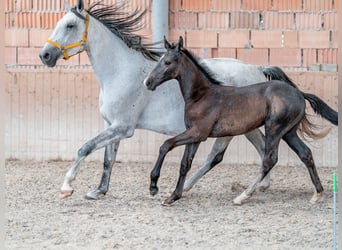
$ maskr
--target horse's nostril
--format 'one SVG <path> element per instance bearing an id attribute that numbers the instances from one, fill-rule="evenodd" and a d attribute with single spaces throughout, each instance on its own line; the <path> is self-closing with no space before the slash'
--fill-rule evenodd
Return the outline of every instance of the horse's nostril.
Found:
<path id="1" fill-rule="evenodd" d="M 50 54 L 49 53 L 45 53 L 43 56 L 43 57 L 45 60 L 49 60 L 50 58 Z"/>

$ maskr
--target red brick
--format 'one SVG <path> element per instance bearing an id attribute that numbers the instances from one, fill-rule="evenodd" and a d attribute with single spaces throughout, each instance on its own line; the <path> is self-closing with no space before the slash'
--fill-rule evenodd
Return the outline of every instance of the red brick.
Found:
<path id="1" fill-rule="evenodd" d="M 228 13 L 220 12 L 200 12 L 202 13 L 198 13 L 198 27 L 201 29 L 228 29 L 229 27 L 229 15 Z"/>
<path id="2" fill-rule="evenodd" d="M 185 31 L 177 30 L 169 30 L 168 39 L 169 42 L 178 42 L 180 36 L 184 37 L 182 38 L 185 39 L 186 39 L 186 36 Z"/>
<path id="3" fill-rule="evenodd" d="M 272 9 L 275 10 L 302 10 L 302 1 L 300 0 L 273 0 L 273 4 Z"/>
<path id="4" fill-rule="evenodd" d="M 259 13 L 255 12 L 244 12 L 238 11 L 240 12 L 231 12 L 231 19 L 230 28 L 236 29 L 237 28 L 250 28 L 255 29 L 259 28 Z"/>
<path id="5" fill-rule="evenodd" d="M 189 0 L 183 0 L 183 4 L 182 6 L 184 10 L 209 10 L 210 8 L 210 0 L 195 0 L 197 1 Z"/>
<path id="6" fill-rule="evenodd" d="M 329 31 L 301 31 L 298 36 L 299 38 L 299 47 L 304 48 L 329 48 Z"/>
<path id="7" fill-rule="evenodd" d="M 21 65 L 42 65 L 42 63 L 38 56 L 41 49 L 42 48 L 23 48 L 19 47 L 18 50 L 18 64 Z"/>
<path id="8" fill-rule="evenodd" d="M 219 58 L 219 57 L 232 58 L 236 58 L 236 49 L 234 48 L 224 48 L 218 47 L 220 48 L 216 48 L 212 49 L 212 57 Z"/>
<path id="9" fill-rule="evenodd" d="M 318 49 L 317 52 L 317 59 L 319 64 L 338 64 L 338 49 Z"/>
<path id="10" fill-rule="evenodd" d="M 169 18 L 169 24 L 170 28 L 183 29 L 193 29 L 197 27 L 198 26 L 197 21 L 197 13 L 189 12 L 178 12 L 174 13 L 170 13 Z"/>
<path id="11" fill-rule="evenodd" d="M 211 58 L 212 56 L 212 49 L 208 48 L 188 48 L 193 54 L 200 58 Z"/>
<path id="12" fill-rule="evenodd" d="M 28 30 L 22 29 L 6 29 L 5 32 L 5 46 L 28 46 L 29 44 L 28 34 Z"/>
<path id="13" fill-rule="evenodd" d="M 217 33 L 216 31 L 212 31 L 200 30 L 198 31 L 188 31 L 187 34 L 187 40 L 186 38 L 187 47 L 200 48 L 217 48 Z"/>
<path id="14" fill-rule="evenodd" d="M 293 29 L 294 27 L 294 14 L 291 12 L 279 12 L 269 11 L 264 13 L 264 23 L 265 29 Z"/>
<path id="15" fill-rule="evenodd" d="M 311 10 L 309 11 L 315 10 L 319 11 L 328 10 L 332 10 L 332 0 L 304 0 L 303 4 L 304 8 L 304 10 Z"/>
<path id="16" fill-rule="evenodd" d="M 285 66 L 292 66 L 294 67 L 301 66 L 301 53 L 300 49 L 288 49 L 285 48 L 281 49 L 270 49 L 270 65 Z"/>
<path id="17" fill-rule="evenodd" d="M 84 52 L 79 55 L 80 57 L 80 65 L 91 65 L 91 63 L 88 56 L 86 52 Z"/>
<path id="18" fill-rule="evenodd" d="M 338 45 L 338 39 L 339 41 L 338 35 L 338 31 L 332 31 L 331 34 L 331 48 L 336 48 L 340 47 Z"/>
<path id="19" fill-rule="evenodd" d="M 169 0 L 169 10 L 172 11 L 177 11 L 181 9 L 181 4 L 182 0 Z"/>
<path id="20" fill-rule="evenodd" d="M 322 28 L 322 15 L 318 13 L 297 13 L 296 16 L 296 27 L 298 30 L 302 30 L 313 29 L 318 30 Z"/>
<path id="21" fill-rule="evenodd" d="M 220 10 L 225 11 L 230 10 L 228 11 L 237 10 L 241 10 L 241 0 L 212 0 L 212 9 L 215 10 Z"/>
<path id="22" fill-rule="evenodd" d="M 244 48 L 249 46 L 249 31 L 247 30 L 230 30 L 226 31 L 223 31 L 219 32 L 219 48 Z"/>
<path id="23" fill-rule="evenodd" d="M 17 48 L 15 47 L 5 47 L 4 52 L 4 61 L 6 65 L 13 65 L 17 64 Z"/>
<path id="24" fill-rule="evenodd" d="M 338 28 L 338 13 L 336 12 L 326 12 L 328 13 L 324 13 L 324 29 L 335 30 L 339 29 Z"/>
<path id="25" fill-rule="evenodd" d="M 29 32 L 29 46 L 32 47 L 42 47 L 45 43 L 48 38 L 49 38 L 53 31 L 52 29 L 30 29 Z"/>
<path id="26" fill-rule="evenodd" d="M 309 67 L 311 65 L 316 65 L 317 63 L 317 50 L 315 49 L 303 49 L 303 66 L 305 67 Z"/>
<path id="27" fill-rule="evenodd" d="M 294 31 L 284 31 L 283 34 L 284 43 L 283 41 L 283 47 L 288 48 L 298 48 L 298 32 Z"/>
<path id="28" fill-rule="evenodd" d="M 271 0 L 243 0 L 242 3 L 242 9 L 247 10 L 267 10 L 271 8 Z"/>
<path id="29" fill-rule="evenodd" d="M 283 36 L 281 31 L 276 31 L 256 30 L 252 30 L 251 35 L 251 43 L 254 48 L 281 48 L 283 43 Z"/>
<path id="30" fill-rule="evenodd" d="M 237 59 L 241 60 L 247 63 L 262 65 L 267 65 L 269 64 L 268 53 L 268 49 L 239 49 L 238 47 L 237 52 Z"/>

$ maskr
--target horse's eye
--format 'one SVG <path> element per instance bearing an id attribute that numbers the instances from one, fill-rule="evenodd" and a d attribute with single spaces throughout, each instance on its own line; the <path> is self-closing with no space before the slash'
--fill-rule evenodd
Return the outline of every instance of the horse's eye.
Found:
<path id="1" fill-rule="evenodd" d="M 70 24 L 67 25 L 67 29 L 69 30 L 73 29 L 75 25 L 70 23 Z"/>
<path id="2" fill-rule="evenodd" d="M 165 61 L 165 65 L 170 65 L 171 63 L 171 61 Z"/>

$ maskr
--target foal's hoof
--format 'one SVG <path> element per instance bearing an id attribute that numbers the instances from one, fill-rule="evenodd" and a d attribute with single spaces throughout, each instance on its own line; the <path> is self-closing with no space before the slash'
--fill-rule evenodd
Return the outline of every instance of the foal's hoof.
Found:
<path id="1" fill-rule="evenodd" d="M 315 193 L 311 199 L 310 202 L 312 204 L 316 204 L 322 201 L 323 200 L 324 192 L 320 192 L 322 193 Z"/>
<path id="2" fill-rule="evenodd" d="M 169 207 L 172 206 L 175 201 L 174 199 L 170 198 L 169 198 L 165 200 L 160 204 L 163 206 Z"/>
<path id="3" fill-rule="evenodd" d="M 97 189 L 94 190 L 89 192 L 85 195 L 85 199 L 92 200 L 98 200 L 100 197 L 101 196 L 106 194 Z"/>
<path id="4" fill-rule="evenodd" d="M 68 197 L 72 195 L 74 191 L 75 190 L 61 190 L 60 193 L 60 199 L 63 199 Z"/>
<path id="5" fill-rule="evenodd" d="M 158 193 L 158 187 L 150 187 L 150 193 L 153 197 L 154 196 Z"/>

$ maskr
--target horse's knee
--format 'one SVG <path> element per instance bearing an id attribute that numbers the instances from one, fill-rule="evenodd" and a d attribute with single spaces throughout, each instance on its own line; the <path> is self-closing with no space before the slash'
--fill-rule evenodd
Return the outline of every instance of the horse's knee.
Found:
<path id="1" fill-rule="evenodd" d="M 263 160 L 263 173 L 265 177 L 277 162 L 278 161 L 278 157 L 276 153 L 272 152 L 274 153 L 268 154 L 266 154 Z"/>
<path id="2" fill-rule="evenodd" d="M 78 157 L 85 157 L 89 155 L 93 150 L 95 147 L 95 143 L 93 142 L 88 142 L 84 144 L 78 151 Z"/>

